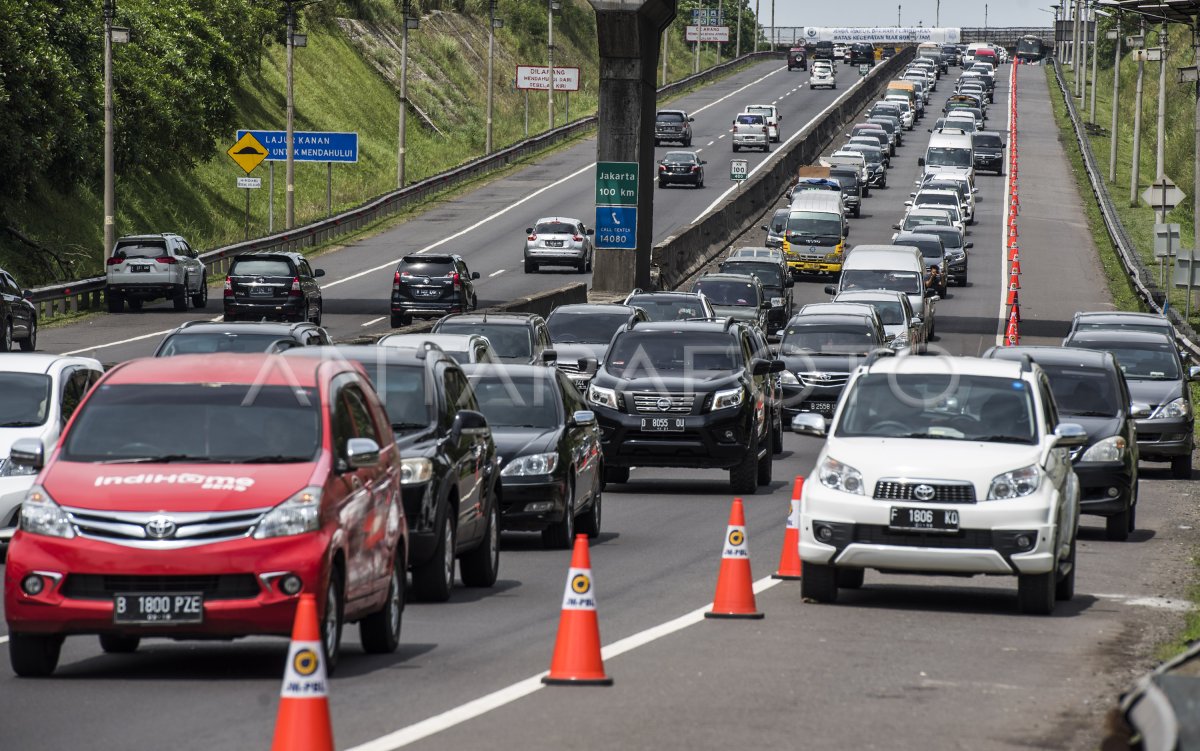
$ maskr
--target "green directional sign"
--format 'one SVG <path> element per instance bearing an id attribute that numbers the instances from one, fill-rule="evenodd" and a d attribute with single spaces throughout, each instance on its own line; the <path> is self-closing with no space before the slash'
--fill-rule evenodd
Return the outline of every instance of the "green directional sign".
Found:
<path id="1" fill-rule="evenodd" d="M 599 162 L 597 166 L 596 179 L 596 206 L 636 206 L 638 202 L 639 164 L 635 162 Z"/>

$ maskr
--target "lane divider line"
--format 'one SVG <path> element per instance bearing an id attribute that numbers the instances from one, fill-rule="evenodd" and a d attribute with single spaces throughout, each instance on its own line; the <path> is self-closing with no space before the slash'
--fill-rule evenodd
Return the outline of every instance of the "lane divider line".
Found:
<path id="1" fill-rule="evenodd" d="M 366 322 L 360 325 L 362 327 L 368 327 L 385 320 L 389 317 L 386 316 L 382 316 Z"/>
<path id="2" fill-rule="evenodd" d="M 499 275 L 505 272 L 505 269 L 500 269 L 490 274 L 489 273 L 489 278 L 491 278 Z"/>

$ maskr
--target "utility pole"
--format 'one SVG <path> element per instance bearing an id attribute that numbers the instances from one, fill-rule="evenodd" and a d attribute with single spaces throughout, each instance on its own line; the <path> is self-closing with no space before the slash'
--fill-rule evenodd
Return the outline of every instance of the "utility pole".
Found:
<path id="1" fill-rule="evenodd" d="M 759 18 L 760 19 L 761 0 L 755 0 L 755 9 L 754 18 L 755 22 L 754 41 L 754 51 L 756 54 L 759 50 L 760 26 Z"/>
<path id="2" fill-rule="evenodd" d="M 940 27 L 940 0 L 937 0 L 935 8 L 935 27 Z"/>
<path id="3" fill-rule="evenodd" d="M 1121 16 L 1119 11 L 1116 15 L 1116 35 L 1113 74 L 1112 121 L 1110 132 L 1110 150 L 1109 177 L 1110 183 L 1115 183 L 1116 175 L 1118 134 L 1117 136 L 1119 104 L 1120 99 L 1119 95 L 1121 48 L 1122 43 L 1121 30 Z"/>
<path id="4" fill-rule="evenodd" d="M 988 17 L 988 4 L 985 3 L 984 8 L 985 14 L 984 12 L 985 17 L 984 24 L 985 35 L 989 34 L 988 33 L 988 28 L 989 24 Z"/>
<path id="5" fill-rule="evenodd" d="M 901 25 L 901 19 L 902 5 L 898 4 L 897 9 L 897 25 L 898 29 Z"/>
<path id="6" fill-rule="evenodd" d="M 735 47 L 735 58 L 740 58 L 741 40 L 742 14 L 741 13 L 741 0 L 736 0 L 735 7 L 735 16 L 736 30 L 735 34 L 736 38 Z"/>
<path id="7" fill-rule="evenodd" d="M 407 109 L 407 75 L 408 57 L 407 52 L 411 7 L 409 0 L 404 0 L 402 7 L 402 35 L 401 54 L 400 95 L 398 125 L 397 188 L 403 188 L 406 181 L 406 131 Z"/>
<path id="8" fill-rule="evenodd" d="M 1135 108 L 1132 157 L 1131 163 L 1130 206 L 1137 208 L 1139 199 L 1138 194 L 1140 175 L 1141 128 L 1142 116 L 1144 69 L 1144 55 L 1139 55 L 1137 63 L 1137 75 L 1135 93 Z M 1140 21 L 1140 35 L 1145 39 L 1145 22 L 1143 17 Z"/>
<path id="9" fill-rule="evenodd" d="M 662 70 L 661 77 L 661 86 L 667 86 L 667 61 L 668 51 L 669 27 L 662 32 L 662 50 L 661 55 L 662 61 L 661 66 Z"/>
<path id="10" fill-rule="evenodd" d="M 1168 33 L 1167 24 L 1164 20 L 1161 26 L 1160 39 L 1160 66 L 1157 121 L 1156 168 L 1156 181 L 1161 182 L 1165 177 L 1165 121 L 1166 99 L 1166 76 L 1168 49 Z M 1163 213 L 1164 221 L 1166 213 L 1164 209 Z"/>
<path id="11" fill-rule="evenodd" d="M 704 27 L 700 24 L 695 25 L 697 35 L 694 45 L 694 68 L 693 73 L 697 75 L 700 71 L 700 30 Z M 704 10 L 702 2 L 700 6 L 702 10 Z"/>
<path id="12" fill-rule="evenodd" d="M 1081 43 L 1081 66 L 1077 80 L 1079 87 L 1080 109 L 1082 110 L 1087 93 L 1088 79 L 1088 47 L 1089 28 L 1087 10 L 1085 5 L 1082 12 Z"/>
<path id="13" fill-rule="evenodd" d="M 555 83 L 554 58 L 553 23 L 554 12 L 561 8 L 560 0 L 548 0 L 548 51 L 549 73 L 548 106 L 548 131 L 554 129 L 554 87 Z"/>
<path id="14" fill-rule="evenodd" d="M 486 138 L 485 153 L 490 154 L 493 150 L 493 122 L 494 100 L 494 53 L 495 31 L 497 24 L 496 12 L 497 8 L 497 0 L 489 0 L 489 12 L 490 18 L 488 52 L 487 95 Z"/>
<path id="15" fill-rule="evenodd" d="M 285 0 L 286 4 L 286 157 L 285 180 L 285 229 L 291 229 L 294 225 L 295 218 L 294 209 L 294 47 L 295 15 L 294 0 Z"/>
<path id="16" fill-rule="evenodd" d="M 1080 0 L 1073 0 L 1072 8 L 1073 16 L 1073 29 L 1072 44 L 1071 63 L 1072 69 L 1075 75 L 1075 84 L 1076 96 L 1078 96 L 1079 87 L 1078 66 L 1080 31 L 1079 17 L 1080 7 Z"/>
<path id="17" fill-rule="evenodd" d="M 1096 95 L 1098 68 L 1098 33 L 1099 29 L 1095 9 L 1093 8 L 1091 13 L 1092 19 L 1091 33 L 1092 41 L 1092 48 L 1091 52 L 1092 58 L 1091 85 L 1089 113 L 1089 122 L 1095 124 Z"/>
<path id="18" fill-rule="evenodd" d="M 775 0 L 771 0 L 771 13 L 772 27 L 770 46 L 770 51 L 775 52 L 776 39 L 778 32 L 778 28 L 776 22 L 775 8 L 776 4 Z"/>
<path id="19" fill-rule="evenodd" d="M 115 174 L 113 134 L 112 25 L 116 10 L 114 0 L 105 0 L 103 6 L 103 25 L 104 40 L 103 44 L 104 108 L 104 176 L 103 201 L 103 246 L 101 262 L 101 274 L 115 243 Z"/>

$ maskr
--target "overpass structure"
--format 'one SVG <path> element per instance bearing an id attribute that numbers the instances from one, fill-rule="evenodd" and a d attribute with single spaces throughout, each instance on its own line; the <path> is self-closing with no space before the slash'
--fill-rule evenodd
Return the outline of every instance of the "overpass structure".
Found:
<path id="1" fill-rule="evenodd" d="M 886 44 L 893 43 L 902 44 L 926 41 L 969 44 L 977 42 L 990 42 L 1010 48 L 1014 47 L 1021 36 L 1032 34 L 1049 41 L 1053 39 L 1055 30 L 1051 27 L 963 27 L 956 29 L 934 29 L 926 27 L 895 27 L 891 28 L 859 27 L 821 27 L 781 26 L 777 27 L 763 27 L 762 32 L 769 45 L 790 47 L 802 44 L 810 44 L 824 40 L 838 42 L 864 41 Z M 909 32 L 906 37 L 900 38 L 877 39 L 871 36 L 898 30 Z M 841 37 L 835 36 L 812 38 L 807 33 L 807 29 L 816 29 L 818 34 L 844 32 Z M 956 31 L 959 36 L 954 40 L 934 35 L 938 32 Z"/>

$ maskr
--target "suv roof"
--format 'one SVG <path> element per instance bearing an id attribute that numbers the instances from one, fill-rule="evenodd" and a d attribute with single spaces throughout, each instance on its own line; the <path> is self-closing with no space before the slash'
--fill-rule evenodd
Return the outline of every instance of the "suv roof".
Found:
<path id="1" fill-rule="evenodd" d="M 301 329 L 313 329 L 321 327 L 309 322 L 239 321 L 231 322 L 219 321 L 195 320 L 185 322 L 169 333 L 173 334 L 185 331 L 190 332 L 213 332 L 250 331 L 287 335 Z"/>
<path id="2" fill-rule="evenodd" d="M 1163 343 L 1169 345 L 1174 352 L 1174 340 L 1164 331 L 1121 329 L 1085 329 L 1073 331 L 1064 342 L 1064 346 L 1069 342 L 1075 342 L 1086 343 L 1091 342 L 1115 344 L 1127 343 L 1132 344 L 1148 344 Z"/>
<path id="3" fill-rule="evenodd" d="M 42 353 L 17 353 L 6 354 L 0 362 L 0 372 L 11 373 L 32 373 L 45 374 L 57 363 L 61 361 L 70 361 L 74 364 L 101 368 L 100 362 L 92 358 Z"/>
<path id="4" fill-rule="evenodd" d="M 1041 345 L 1039 346 L 1018 346 L 992 347 L 983 354 L 984 358 L 1020 361 L 1023 357 L 1028 356 L 1036 362 L 1049 364 L 1101 368 L 1118 368 L 1115 357 L 1111 352 L 1081 348 Z"/>
<path id="5" fill-rule="evenodd" d="M 722 319 L 692 319 L 684 321 L 631 321 L 622 331 L 655 332 L 660 333 L 667 332 L 696 331 L 714 333 L 724 333 L 739 325 L 732 317 Z M 737 277 L 744 280 L 746 277 Z"/>
<path id="6" fill-rule="evenodd" d="M 1024 359 L 1019 361 L 960 356 L 949 357 L 940 355 L 897 357 L 894 352 L 881 351 L 882 356 L 869 361 L 863 367 L 873 373 L 908 374 L 921 374 L 932 373 L 943 377 L 947 372 L 948 368 L 952 368 L 952 372 L 962 375 L 986 376 L 1026 380 L 1035 366 L 1032 362 Z"/>
<path id="7" fill-rule="evenodd" d="M 1090 322 L 1103 323 L 1111 323 L 1115 325 L 1131 324 L 1152 325 L 1159 324 L 1165 329 L 1171 329 L 1171 324 L 1168 319 L 1159 314 L 1153 313 L 1116 311 L 1084 311 L 1074 313 L 1073 320 L 1078 323 L 1086 319 Z"/>
<path id="8" fill-rule="evenodd" d="M 527 325 L 535 319 L 540 318 L 536 313 L 484 313 L 460 314 L 449 314 L 438 320 L 437 324 L 452 321 L 459 322 L 496 324 L 503 325 Z"/>
<path id="9" fill-rule="evenodd" d="M 182 239 L 180 234 L 169 232 L 162 233 L 151 233 L 132 235 L 125 235 L 117 238 L 117 242 L 132 240 L 145 240 L 154 239 L 177 238 Z"/>
<path id="10" fill-rule="evenodd" d="M 463 259 L 457 254 L 421 254 L 413 253 L 405 256 L 401 259 L 401 263 L 449 263 Z"/>

